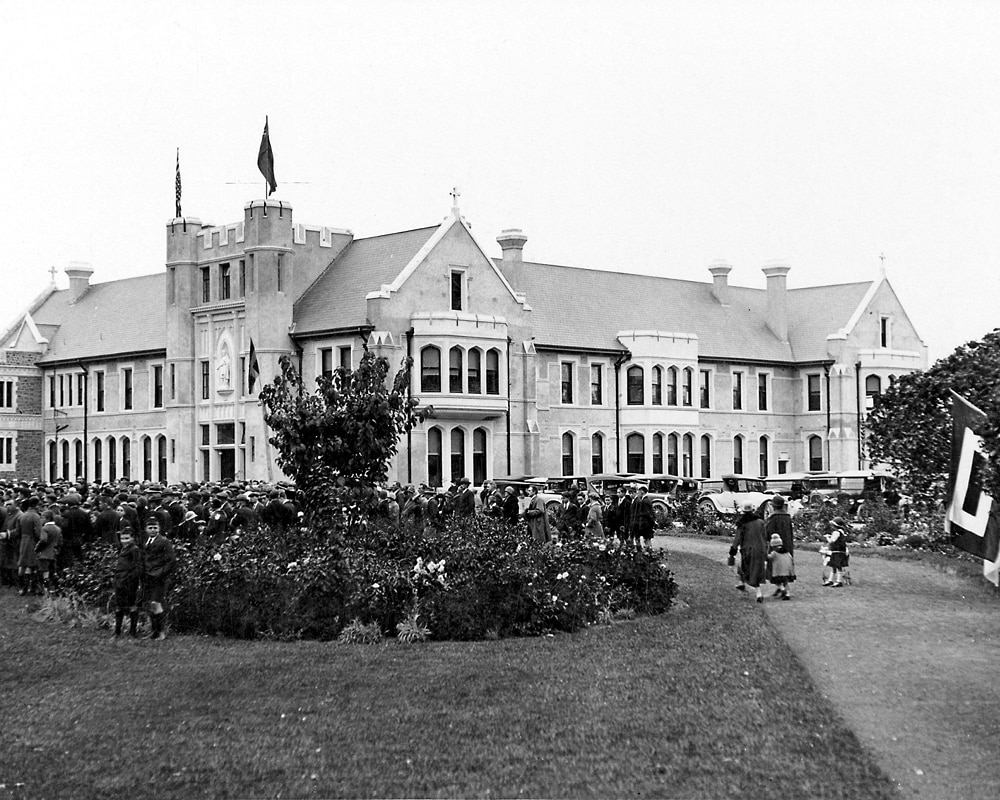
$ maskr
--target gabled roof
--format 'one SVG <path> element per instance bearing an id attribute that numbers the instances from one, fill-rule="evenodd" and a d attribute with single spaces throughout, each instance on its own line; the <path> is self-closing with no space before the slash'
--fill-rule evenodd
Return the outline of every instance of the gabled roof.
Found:
<path id="1" fill-rule="evenodd" d="M 410 262 L 440 226 L 430 227 L 354 240 L 337 257 L 295 303 L 293 311 L 296 335 L 340 328 L 368 325 L 366 295 L 384 284 L 390 284 Z"/>
<path id="2" fill-rule="evenodd" d="M 767 294 L 764 290 L 729 285 L 729 306 L 722 306 L 712 295 L 713 284 L 644 275 L 576 268 L 525 262 L 523 288 L 534 311 L 532 318 L 536 346 L 568 346 L 601 349 L 622 349 L 616 334 L 623 330 L 658 330 L 697 334 L 700 357 L 792 362 L 826 359 L 826 336 L 844 328 L 871 284 L 862 283 L 788 290 L 789 342 L 780 342 L 766 325 Z"/>
<path id="3" fill-rule="evenodd" d="M 32 315 L 39 329 L 49 331 L 50 349 L 40 364 L 69 360 L 74 360 L 153 350 L 166 350 L 165 273 L 150 275 L 90 285 L 74 304 L 69 290 L 58 290 L 52 293 Z"/>

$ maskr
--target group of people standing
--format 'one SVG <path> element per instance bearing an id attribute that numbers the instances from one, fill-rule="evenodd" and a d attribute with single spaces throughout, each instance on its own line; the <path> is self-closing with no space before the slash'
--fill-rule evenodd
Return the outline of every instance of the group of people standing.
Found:
<path id="1" fill-rule="evenodd" d="M 744 592 L 749 587 L 754 589 L 756 602 L 763 603 L 763 584 L 769 580 L 775 587 L 772 595 L 786 601 L 792 598 L 788 587 L 796 578 L 794 563 L 794 543 L 791 519 L 784 496 L 776 495 L 770 499 L 771 509 L 765 520 L 761 518 L 753 504 L 744 505 L 737 523 L 737 528 L 729 552 L 730 564 L 735 564 L 735 555 L 740 554 L 737 589 Z"/>

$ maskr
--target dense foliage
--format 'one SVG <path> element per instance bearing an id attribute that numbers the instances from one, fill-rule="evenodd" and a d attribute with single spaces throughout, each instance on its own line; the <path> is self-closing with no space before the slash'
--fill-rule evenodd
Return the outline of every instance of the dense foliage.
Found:
<path id="1" fill-rule="evenodd" d="M 384 483 L 390 461 L 397 451 L 399 436 L 412 428 L 419 418 L 416 408 L 418 401 L 409 396 L 408 387 L 412 361 L 406 359 L 390 384 L 388 360 L 366 350 L 356 369 L 337 368 L 332 374 L 319 377 L 315 391 L 307 391 L 302 379 L 287 356 L 280 358 L 281 373 L 260 391 L 260 402 L 264 410 L 264 419 L 272 433 L 269 441 L 276 448 L 278 465 L 301 489 L 306 520 L 315 525 L 324 524 L 327 509 L 344 504 L 345 494 L 364 493 L 364 488 Z"/>
<path id="2" fill-rule="evenodd" d="M 349 626 L 376 626 L 384 636 L 461 640 L 533 635 L 549 631 L 573 631 L 623 612 L 656 614 L 668 611 L 677 589 L 662 553 L 650 553 L 585 539 L 540 545 L 531 542 L 523 526 L 511 527 L 488 518 L 450 519 L 441 530 L 415 531 L 381 522 L 364 526 L 341 544 L 305 529 L 288 531 L 256 530 L 232 536 L 219 545 L 177 545 L 179 564 L 170 595 L 171 618 L 174 628 L 239 637 L 336 638 Z M 108 605 L 115 553 L 109 548 L 97 550 L 67 576 L 64 587 L 98 606 Z"/>
<path id="3" fill-rule="evenodd" d="M 944 497 L 949 468 L 951 427 L 951 390 L 957 393 L 986 413 L 988 422 L 983 436 L 988 465 L 984 475 L 990 494 L 1000 498 L 1000 393 L 1000 329 L 996 329 L 981 340 L 967 343 L 925 371 L 899 377 L 882 396 L 878 405 L 868 417 L 866 428 L 869 456 L 873 461 L 888 463 L 898 474 L 909 491 L 920 497 L 939 499 Z"/>

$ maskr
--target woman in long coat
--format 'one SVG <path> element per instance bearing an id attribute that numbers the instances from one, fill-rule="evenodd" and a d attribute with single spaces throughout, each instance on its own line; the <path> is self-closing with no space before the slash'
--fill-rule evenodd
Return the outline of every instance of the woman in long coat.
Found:
<path id="1" fill-rule="evenodd" d="M 730 550 L 730 558 L 734 558 L 738 551 L 741 556 L 739 573 L 740 581 L 736 587 L 743 592 L 747 584 L 756 590 L 756 602 L 763 603 L 761 584 L 765 581 L 766 569 L 767 541 L 765 537 L 765 523 L 755 514 L 753 504 L 745 504 L 738 522 L 737 529 Z"/>

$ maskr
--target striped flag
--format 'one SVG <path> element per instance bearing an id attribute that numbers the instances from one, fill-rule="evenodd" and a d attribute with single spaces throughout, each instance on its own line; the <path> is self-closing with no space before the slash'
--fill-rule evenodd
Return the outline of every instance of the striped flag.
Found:
<path id="1" fill-rule="evenodd" d="M 179 146 L 177 149 L 176 173 L 175 182 L 175 218 L 181 218 L 181 199 L 182 189 L 181 176 L 179 164 Z"/>
<path id="2" fill-rule="evenodd" d="M 277 186 L 274 173 L 274 161 L 273 154 L 269 138 L 268 123 L 267 117 L 265 117 L 265 124 L 260 146 L 257 163 L 259 169 L 266 180 L 267 184 L 267 191 L 266 195 L 268 196 L 276 190 Z"/>
<path id="3" fill-rule="evenodd" d="M 260 375 L 260 370 L 255 348 L 252 338 L 250 340 L 248 375 L 248 383 L 249 393 L 253 394 L 256 383 L 259 379 Z"/>
<path id="4" fill-rule="evenodd" d="M 952 391 L 952 411 L 953 425 L 951 455 L 951 467 L 948 485 L 948 504 L 945 521 L 946 531 L 952 535 L 952 541 L 955 546 L 984 560 L 984 576 L 996 585 L 1000 585 L 1000 510 L 991 497 L 983 491 L 982 474 L 985 463 L 980 432 L 987 420 L 986 414 Z"/>

